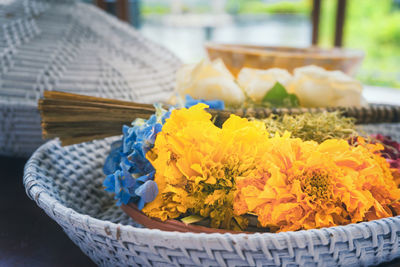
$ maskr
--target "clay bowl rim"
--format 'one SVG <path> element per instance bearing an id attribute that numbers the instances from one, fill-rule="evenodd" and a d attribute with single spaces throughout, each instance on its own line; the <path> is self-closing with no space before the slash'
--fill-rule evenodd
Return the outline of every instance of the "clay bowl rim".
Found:
<path id="1" fill-rule="evenodd" d="M 176 220 L 170 219 L 163 221 L 157 218 L 153 218 L 149 217 L 137 208 L 136 204 L 130 203 L 126 205 L 121 205 L 121 209 L 130 217 L 136 222 L 150 229 L 155 229 L 172 232 L 175 231 L 185 233 L 202 233 L 211 234 L 218 233 L 223 234 L 227 233 L 232 234 L 249 234 L 264 233 L 262 232 L 255 232 L 239 231 L 219 229 L 211 228 L 203 226 L 192 224 L 186 224 L 180 221 Z"/>

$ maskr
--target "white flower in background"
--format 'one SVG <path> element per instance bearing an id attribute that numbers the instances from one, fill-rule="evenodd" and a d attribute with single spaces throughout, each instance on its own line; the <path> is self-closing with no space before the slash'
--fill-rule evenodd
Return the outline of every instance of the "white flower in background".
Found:
<path id="1" fill-rule="evenodd" d="M 243 88 L 246 93 L 253 101 L 260 102 L 267 92 L 278 82 L 282 84 L 285 88 L 289 84 L 292 79 L 292 75 L 288 71 L 284 69 L 276 68 L 267 69 L 267 70 L 247 68 L 243 68 L 238 75 L 238 81 L 239 85 Z"/>
<path id="2" fill-rule="evenodd" d="M 299 99 L 301 106 L 308 107 L 325 107 L 342 106 L 346 107 L 353 106 L 360 106 L 363 104 L 362 91 L 362 84 L 358 81 L 340 71 L 328 71 L 320 67 L 311 65 L 294 69 L 294 77 L 288 88 L 288 92 L 296 94 Z"/>
<path id="3" fill-rule="evenodd" d="M 223 100 L 228 105 L 240 105 L 244 100 L 244 94 L 241 88 L 237 85 L 233 76 L 226 67 L 221 59 L 218 59 L 211 62 L 204 60 L 196 64 L 186 65 L 178 70 L 176 78 L 176 89 L 180 96 L 190 95 L 193 99 L 216 100 L 216 99 Z"/>

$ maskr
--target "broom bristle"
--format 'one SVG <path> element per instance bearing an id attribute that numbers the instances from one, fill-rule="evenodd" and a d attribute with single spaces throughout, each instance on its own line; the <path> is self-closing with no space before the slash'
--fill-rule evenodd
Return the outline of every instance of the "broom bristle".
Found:
<path id="1" fill-rule="evenodd" d="M 43 98 L 39 100 L 39 108 L 42 119 L 42 129 L 43 139 L 59 137 L 63 145 L 68 145 L 121 134 L 122 125 L 128 125 L 136 118 L 148 118 L 156 111 L 152 104 L 143 104 L 81 95 L 52 91 L 46 91 Z"/>
<path id="2" fill-rule="evenodd" d="M 153 105 L 81 95 L 54 91 L 45 91 L 43 98 L 39 100 L 39 108 L 42 119 L 42 133 L 44 139 L 59 137 L 63 145 L 69 145 L 122 134 L 122 125 L 130 125 L 132 121 L 138 118 L 146 119 L 156 112 Z M 338 107 L 322 109 L 318 108 L 282 108 L 270 109 L 264 108 L 228 110 L 218 110 L 208 109 L 208 111 L 213 117 L 213 121 L 219 127 L 232 113 L 242 117 L 252 117 L 260 119 L 265 118 L 272 114 L 282 115 L 283 114 L 298 114 L 306 112 L 315 113 L 326 111 L 335 111 L 339 110 L 343 116 L 356 118 L 356 123 L 367 123 L 400 122 L 400 106 L 379 106 L 373 105 L 367 108 L 346 108 Z"/>

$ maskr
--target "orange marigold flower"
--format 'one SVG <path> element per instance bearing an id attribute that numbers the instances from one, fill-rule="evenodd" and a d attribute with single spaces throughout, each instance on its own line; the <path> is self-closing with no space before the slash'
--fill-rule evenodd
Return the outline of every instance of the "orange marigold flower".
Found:
<path id="1" fill-rule="evenodd" d="M 281 231 L 308 229 L 333 226 L 392 216 L 400 211 L 397 203 L 400 198 L 400 192 L 393 179 L 388 163 L 381 157 L 373 152 L 382 149 L 380 145 L 367 145 L 350 146 L 346 141 L 332 139 L 319 144 L 312 141 L 305 142 L 298 139 L 290 138 L 289 134 L 269 139 L 269 145 L 264 157 L 263 161 L 269 174 L 267 178 L 263 177 L 264 184 L 260 185 L 260 177 L 252 177 L 237 179 L 237 192 L 234 204 L 235 214 L 239 215 L 249 212 L 256 214 L 262 227 L 271 226 L 276 227 Z"/>

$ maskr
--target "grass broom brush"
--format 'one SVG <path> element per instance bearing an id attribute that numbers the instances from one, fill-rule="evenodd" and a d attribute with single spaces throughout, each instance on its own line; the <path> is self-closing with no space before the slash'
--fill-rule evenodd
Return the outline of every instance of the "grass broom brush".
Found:
<path id="1" fill-rule="evenodd" d="M 69 145 L 122 134 L 122 125 L 130 125 L 132 121 L 138 118 L 148 119 L 155 111 L 154 105 L 149 104 L 137 103 L 68 93 L 53 91 L 45 91 L 42 99 L 40 99 L 38 105 L 42 120 L 42 133 L 44 139 L 59 137 L 63 145 Z M 326 111 L 330 112 L 339 110 L 344 117 L 354 117 L 357 124 L 390 122 L 391 123 L 400 122 L 400 106 L 376 105 L 371 105 L 367 107 L 357 108 L 345 108 L 341 107 L 327 108 L 278 108 L 272 109 L 260 108 L 225 110 L 207 110 L 212 114 L 215 124 L 220 126 L 232 113 L 242 117 L 266 118 L 272 114 L 282 115 L 285 114 L 300 114 L 305 112 L 316 113 Z M 168 110 L 168 105 L 164 107 Z"/>

